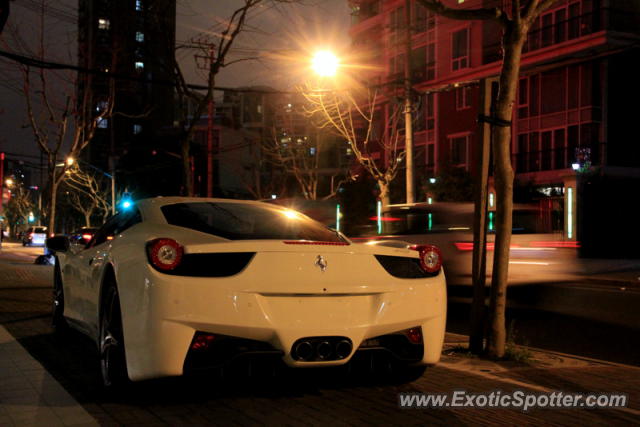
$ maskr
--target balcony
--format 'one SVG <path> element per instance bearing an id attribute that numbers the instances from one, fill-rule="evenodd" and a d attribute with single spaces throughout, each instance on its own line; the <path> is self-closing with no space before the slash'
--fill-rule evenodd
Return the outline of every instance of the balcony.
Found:
<path id="1" fill-rule="evenodd" d="M 529 32 L 527 39 L 523 48 L 523 54 L 538 51 L 549 47 L 577 41 L 603 31 L 640 36 L 640 12 L 627 12 L 615 9 L 603 8 L 593 12 L 585 13 L 581 15 L 567 17 L 567 8 L 545 14 L 540 17 Z M 500 43 L 484 45 L 483 63 L 489 63 L 502 60 Z"/>
<path id="2" fill-rule="evenodd" d="M 572 165 L 576 160 L 575 147 L 561 147 L 563 148 L 534 151 L 532 152 L 516 153 L 512 154 L 512 162 L 515 166 L 517 174 L 571 169 Z M 601 165 L 602 160 L 606 149 L 606 143 L 595 143 L 590 146 L 583 148 L 590 148 L 590 160 L 592 165 Z"/>

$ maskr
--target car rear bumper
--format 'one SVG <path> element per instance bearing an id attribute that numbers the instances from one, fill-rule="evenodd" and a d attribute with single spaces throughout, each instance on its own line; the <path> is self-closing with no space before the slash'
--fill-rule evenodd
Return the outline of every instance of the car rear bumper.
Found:
<path id="1" fill-rule="evenodd" d="M 332 284 L 333 292 L 313 290 L 307 293 L 295 292 L 286 293 L 281 285 L 274 291 L 257 291 L 270 287 L 255 285 L 265 278 L 245 271 L 231 278 L 201 278 L 168 276 L 148 268 L 144 277 L 140 277 L 141 288 L 133 293 L 121 288 L 121 297 L 129 309 L 123 311 L 127 362 L 131 379 L 136 380 L 164 376 L 183 375 L 194 335 L 199 332 L 265 344 L 261 350 L 292 367 L 334 366 L 348 363 L 365 340 L 397 333 L 409 328 L 422 327 L 422 357 L 408 360 L 411 364 L 432 364 L 438 362 L 444 338 L 446 315 L 446 289 L 444 272 L 434 277 L 419 279 L 397 279 L 379 271 L 369 283 L 340 289 L 328 276 L 324 276 L 327 282 Z M 351 341 L 353 350 L 347 356 L 338 360 L 306 361 L 296 360 L 292 355 L 293 345 L 301 338 L 340 337 Z M 354 279 L 345 277 L 346 282 Z"/>

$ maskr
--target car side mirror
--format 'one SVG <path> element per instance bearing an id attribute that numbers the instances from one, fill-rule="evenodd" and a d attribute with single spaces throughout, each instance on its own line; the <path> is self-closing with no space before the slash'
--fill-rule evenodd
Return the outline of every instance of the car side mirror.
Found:
<path id="1" fill-rule="evenodd" d="M 52 253 L 61 252 L 65 252 L 69 250 L 69 239 L 65 236 L 55 236 L 46 239 L 45 244 L 46 248 Z"/>

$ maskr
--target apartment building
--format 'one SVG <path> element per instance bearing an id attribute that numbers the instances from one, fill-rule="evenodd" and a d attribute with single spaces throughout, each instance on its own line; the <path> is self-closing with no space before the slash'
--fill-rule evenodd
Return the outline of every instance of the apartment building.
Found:
<path id="1" fill-rule="evenodd" d="M 529 33 L 523 56 L 519 87 L 512 125 L 512 161 L 516 174 L 516 198 L 539 204 L 544 219 L 561 240 L 576 242 L 585 255 L 625 255 L 640 252 L 634 245 L 620 242 L 601 250 L 612 237 L 610 226 L 620 232 L 633 223 L 632 195 L 640 183 L 640 146 L 635 135 L 636 100 L 640 94 L 640 86 L 634 64 L 640 53 L 640 3 L 626 0 L 559 0 L 539 17 Z M 461 168 L 475 176 L 482 131 L 477 119 L 479 114 L 490 114 L 481 104 L 483 99 L 495 96 L 501 64 L 500 27 L 489 21 L 458 21 L 436 16 L 412 0 L 410 58 L 414 105 L 414 142 L 416 189 L 423 188 L 426 180 L 436 177 L 449 167 Z M 350 32 L 354 49 L 361 58 L 374 66 L 368 78 L 387 88 L 387 105 L 402 94 L 406 45 L 405 0 L 359 0 L 352 2 L 353 20 Z M 509 6 L 510 0 L 449 0 L 446 5 L 462 8 Z M 417 199 L 426 200 L 424 191 Z"/>
<path id="2" fill-rule="evenodd" d="M 91 108 L 103 109 L 110 98 L 110 86 L 115 83 L 113 116 L 100 121 L 94 138 L 83 154 L 84 161 L 104 171 L 116 170 L 118 188 L 128 186 L 140 196 L 178 193 L 181 181 L 179 169 L 181 163 L 164 154 L 180 151 L 174 143 L 174 89 L 172 85 L 175 38 L 176 0 L 129 0 L 116 2 L 107 0 L 80 0 L 78 26 L 78 61 L 80 66 L 93 71 L 80 78 L 79 97 L 89 94 Z"/>

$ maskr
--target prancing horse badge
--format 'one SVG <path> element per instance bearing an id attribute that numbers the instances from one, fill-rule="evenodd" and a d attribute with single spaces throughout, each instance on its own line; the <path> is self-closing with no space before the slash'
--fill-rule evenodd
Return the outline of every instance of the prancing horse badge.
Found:
<path id="1" fill-rule="evenodd" d="M 316 259 L 315 265 L 319 267 L 323 273 L 326 269 L 328 264 L 324 257 L 320 255 L 318 255 Z"/>

